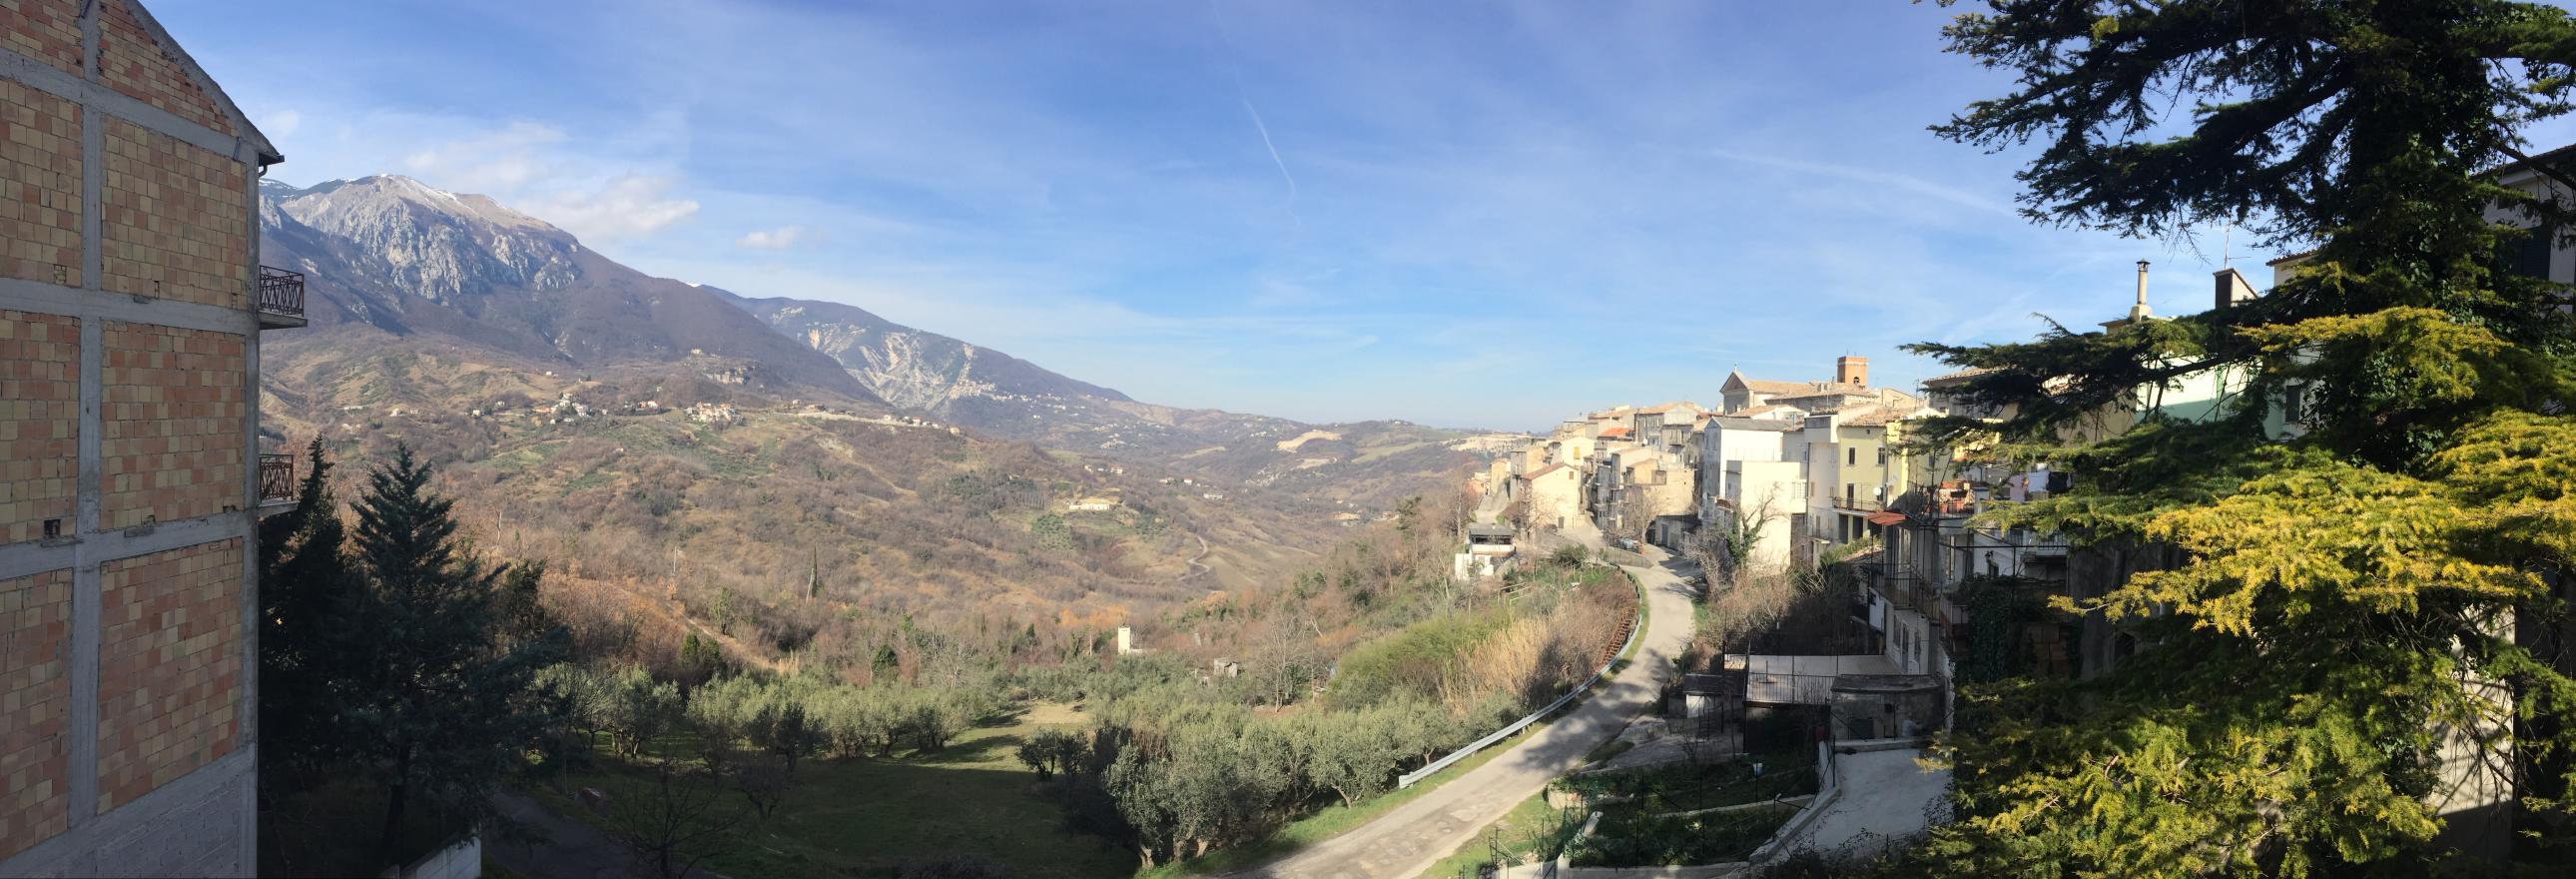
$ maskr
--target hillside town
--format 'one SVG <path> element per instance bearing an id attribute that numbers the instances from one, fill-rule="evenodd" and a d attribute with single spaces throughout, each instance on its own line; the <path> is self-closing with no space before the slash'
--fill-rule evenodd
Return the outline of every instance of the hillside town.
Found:
<path id="1" fill-rule="evenodd" d="M 1962 674 L 1991 679 L 1998 659 L 2020 674 L 2071 680 L 2096 679 L 2142 648 L 2139 637 L 2097 611 L 2073 611 L 2144 572 L 2176 564 L 2173 546 L 2079 545 L 2063 533 L 2014 522 L 2007 512 L 2070 491 L 2086 474 L 2066 460 L 2017 457 L 1990 442 L 1942 442 L 1931 426 L 1942 419 L 2000 424 L 2016 415 L 2012 406 L 1983 405 L 1957 392 L 1977 368 L 1932 376 L 1909 391 L 1872 384 L 1866 358 L 1840 355 L 1824 379 L 1775 379 L 1732 372 L 1706 405 L 1688 401 L 1616 406 L 1582 414 L 1494 459 L 1469 479 L 1479 515 L 1453 568 L 1462 581 L 1509 576 L 1527 548 L 1593 541 L 1621 565 L 1659 561 L 1680 570 L 1703 602 L 1807 572 L 1828 591 L 1820 615 L 1841 618 L 1856 637 L 1772 638 L 1726 644 L 1699 674 L 1688 668 L 1670 686 L 1672 729 L 1632 726 L 1623 739 L 1717 738 L 1722 752 L 1744 753 L 1747 719 L 1782 710 L 1810 709 L 1820 747 L 1846 756 L 1819 760 L 1824 791 L 1861 783 L 1865 798 L 1809 798 L 1764 849 L 1872 850 L 1911 839 L 1944 812 L 1949 771 L 1917 766 L 1936 734 L 1952 728 Z M 2244 376 L 2219 369 L 2185 372 L 2080 415 L 2062 430 L 2072 440 L 2097 443 L 2149 422 L 2212 420 L 2229 397 L 2247 392 Z M 2465 739 L 2443 753 L 2444 785 L 2434 796 L 2440 814 L 2458 816 L 2444 839 L 2472 850 L 2504 848 L 2509 824 L 2491 816 L 2515 795 L 2509 782 L 2479 765 L 2479 747 Z M 2264 432 L 2285 443 L 2305 432 L 2304 387 L 2294 383 L 2270 406 Z M 2237 309 L 2261 295 L 2242 273 L 2230 267 L 2213 276 L 2211 310 Z M 2147 304 L 2149 261 L 2139 261 L 2134 298 L 2124 316 L 2099 323 L 2107 332 L 2163 320 Z M 2571 254 L 2562 250 L 2522 260 L 2536 274 Z M 2273 261 L 2276 281 L 2300 271 L 2301 255 Z M 1666 772 L 1688 768 L 1676 751 Z"/>
<path id="2" fill-rule="evenodd" d="M 524 4 L 490 16 L 429 4 L 0 0 L 0 390 L 0 876 L 796 879 L 1863 879 L 2576 876 L 2576 144 L 2576 69 L 2576 8 L 2521 0 L 1827 4 L 890 4 Z"/>

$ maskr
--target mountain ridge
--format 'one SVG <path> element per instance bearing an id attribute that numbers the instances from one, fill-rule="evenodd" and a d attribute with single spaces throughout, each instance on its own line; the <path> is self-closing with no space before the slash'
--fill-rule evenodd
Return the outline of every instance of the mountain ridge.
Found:
<path id="1" fill-rule="evenodd" d="M 1442 488 L 1475 457 L 1467 434 L 1396 421 L 1316 425 L 1279 417 L 1151 404 L 967 341 L 898 324 L 854 304 L 754 295 L 643 274 L 589 248 L 567 231 L 481 195 L 450 193 L 404 175 L 382 174 L 297 188 L 273 180 L 262 184 L 262 241 L 270 262 L 306 273 L 311 321 L 330 332 L 287 331 L 273 348 L 288 362 L 306 353 L 342 360 L 386 350 L 485 351 L 528 372 L 595 374 L 665 403 L 796 402 L 907 410 L 1003 439 L 1169 467 L 1178 474 L 1229 484 L 1316 491 L 1335 503 L 1378 504 Z M 1286 449 L 1279 442 L 1320 428 L 1337 438 Z M 418 390 L 412 405 L 461 405 Z"/>

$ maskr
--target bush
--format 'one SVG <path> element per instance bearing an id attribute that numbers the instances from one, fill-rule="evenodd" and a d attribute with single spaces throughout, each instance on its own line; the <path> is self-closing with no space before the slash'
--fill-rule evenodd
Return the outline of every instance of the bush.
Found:
<path id="1" fill-rule="evenodd" d="M 1680 816 L 1652 816 L 1626 810 L 1607 812 L 1593 835 L 1576 840 L 1567 851 L 1573 866 L 1664 866 L 1713 864 L 1743 859 L 1768 840 L 1798 810 L 1783 806 Z"/>

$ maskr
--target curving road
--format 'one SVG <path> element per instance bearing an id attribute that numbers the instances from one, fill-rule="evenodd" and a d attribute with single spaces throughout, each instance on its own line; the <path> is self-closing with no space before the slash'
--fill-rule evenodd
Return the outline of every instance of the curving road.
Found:
<path id="1" fill-rule="evenodd" d="M 1657 564 L 1624 568 L 1643 585 L 1651 615 L 1633 661 L 1567 715 L 1526 738 L 1508 752 L 1359 827 L 1281 859 L 1234 875 L 1286 879 L 1413 879 L 1556 778 L 1580 766 L 1585 755 L 1617 735 L 1650 706 L 1692 634 L 1694 616 L 1689 591 L 1665 566 L 1667 554 L 1648 546 L 1646 556 Z M 1597 534 L 1569 535 L 1597 548 Z"/>

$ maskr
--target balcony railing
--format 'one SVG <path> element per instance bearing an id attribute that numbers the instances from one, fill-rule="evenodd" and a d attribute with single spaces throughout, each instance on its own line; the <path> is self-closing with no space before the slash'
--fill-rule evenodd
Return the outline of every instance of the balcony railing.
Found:
<path id="1" fill-rule="evenodd" d="M 302 327 L 306 325 L 304 298 L 305 284 L 303 274 L 265 266 L 260 266 L 258 311 L 263 327 L 274 328 Z"/>
<path id="2" fill-rule="evenodd" d="M 1926 606 L 1932 590 L 1916 576 L 1914 565 L 1890 562 L 1857 562 L 1856 567 L 1864 584 L 1887 599 L 1889 603 L 1902 610 L 1917 610 Z"/>
<path id="3" fill-rule="evenodd" d="M 287 454 L 260 454 L 259 459 L 259 500 L 262 505 L 293 503 L 297 495 L 294 456 Z"/>

